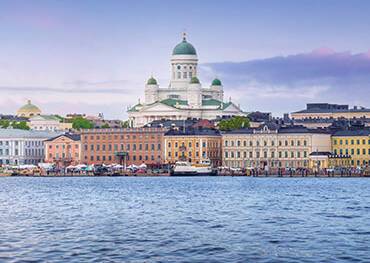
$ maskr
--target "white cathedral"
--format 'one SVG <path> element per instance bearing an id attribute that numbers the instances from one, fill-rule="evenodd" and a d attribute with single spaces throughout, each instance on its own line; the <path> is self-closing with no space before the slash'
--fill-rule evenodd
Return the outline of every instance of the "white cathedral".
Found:
<path id="1" fill-rule="evenodd" d="M 156 80 L 152 76 L 147 82 L 145 89 L 145 99 L 144 103 L 140 103 L 128 109 L 128 116 L 131 127 L 140 127 L 155 120 L 185 120 L 190 118 L 215 120 L 223 117 L 240 116 L 246 115 L 240 108 L 232 102 L 223 102 L 224 96 L 222 83 L 218 78 L 214 79 L 210 87 L 203 87 L 197 77 L 197 72 L 198 60 L 195 48 L 186 39 L 186 35 L 184 34 L 182 42 L 175 46 L 172 53 L 171 62 L 171 79 L 168 88 L 160 88 Z"/>

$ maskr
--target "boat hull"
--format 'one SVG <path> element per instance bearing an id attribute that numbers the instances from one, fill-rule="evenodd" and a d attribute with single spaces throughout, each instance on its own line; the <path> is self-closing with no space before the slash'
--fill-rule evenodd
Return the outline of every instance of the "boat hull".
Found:
<path id="1" fill-rule="evenodd" d="M 171 176 L 215 176 L 217 175 L 217 171 L 202 172 L 190 171 L 192 172 L 176 171 L 171 171 Z"/>

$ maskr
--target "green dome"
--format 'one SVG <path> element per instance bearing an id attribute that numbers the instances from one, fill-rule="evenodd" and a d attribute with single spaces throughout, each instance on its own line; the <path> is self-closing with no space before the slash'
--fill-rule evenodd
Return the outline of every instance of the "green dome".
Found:
<path id="1" fill-rule="evenodd" d="M 34 115 L 39 115 L 41 114 L 41 110 L 36 106 L 32 104 L 30 100 L 28 100 L 26 104 L 17 110 L 17 116 L 27 117 L 36 116 Z"/>
<path id="2" fill-rule="evenodd" d="M 148 85 L 157 85 L 157 83 L 156 79 L 155 79 L 152 77 L 148 79 L 147 84 Z"/>
<path id="3" fill-rule="evenodd" d="M 186 41 L 186 37 L 184 35 L 183 40 L 181 43 L 177 44 L 173 50 L 172 56 L 173 55 L 196 55 L 196 51 L 193 45 L 189 43 Z"/>
<path id="4" fill-rule="evenodd" d="M 212 86 L 222 86 L 222 84 L 220 80 L 216 78 L 216 80 L 215 78 L 212 82 Z"/>
<path id="5" fill-rule="evenodd" d="M 200 82 L 198 78 L 196 77 L 192 77 L 190 83 L 193 84 L 199 84 Z"/>
<path id="6" fill-rule="evenodd" d="M 30 100 L 28 100 L 27 103 L 28 104 L 26 104 L 19 109 L 19 111 L 32 111 L 41 112 L 39 108 L 33 104 L 32 104 Z"/>

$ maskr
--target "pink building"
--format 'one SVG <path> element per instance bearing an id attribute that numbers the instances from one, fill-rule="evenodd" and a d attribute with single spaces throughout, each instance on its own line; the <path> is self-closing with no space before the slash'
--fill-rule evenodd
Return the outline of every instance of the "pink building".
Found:
<path id="1" fill-rule="evenodd" d="M 65 167 L 71 165 L 75 165 L 80 164 L 82 153 L 81 140 L 79 134 L 72 134 L 66 133 L 53 138 L 49 139 L 44 142 L 45 148 L 45 162 L 51 163 L 55 163 L 59 167 Z"/>

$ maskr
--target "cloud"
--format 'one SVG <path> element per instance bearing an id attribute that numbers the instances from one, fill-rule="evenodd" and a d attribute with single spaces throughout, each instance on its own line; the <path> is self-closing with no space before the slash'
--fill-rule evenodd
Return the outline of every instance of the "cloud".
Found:
<path id="1" fill-rule="evenodd" d="M 52 87 L 44 86 L 7 86 L 9 85 L 0 86 L 0 112 L 11 114 L 15 112 L 17 108 L 25 104 L 28 99 L 31 99 L 33 103 L 40 107 L 44 114 L 56 113 L 61 114 L 72 113 L 85 113 L 95 115 L 102 112 L 109 118 L 127 118 L 126 114 L 127 106 L 136 104 L 139 97 L 142 97 L 144 88 L 143 83 L 139 82 L 123 80 L 90 81 L 82 80 L 70 81 L 59 84 Z"/>
<path id="2" fill-rule="evenodd" d="M 136 84 L 126 80 L 117 80 L 109 81 L 93 82 L 78 80 L 80 81 L 74 81 L 62 83 L 59 87 L 54 87 L 32 86 L 0 86 L 0 92 L 36 92 L 59 93 L 115 93 L 122 94 L 129 91 L 135 90 Z"/>
<path id="3" fill-rule="evenodd" d="M 244 106 L 249 110 L 254 110 L 253 107 L 264 108 L 273 111 L 281 112 L 295 110 L 302 108 L 306 102 L 319 101 L 336 102 L 352 104 L 360 104 L 370 107 L 368 98 L 370 91 L 370 52 L 366 53 L 354 54 L 350 52 L 337 52 L 328 48 L 321 48 L 308 53 L 239 62 L 230 62 L 210 63 L 201 65 L 202 72 L 208 78 L 216 76 L 222 79 L 226 93 L 232 94 Z"/>

